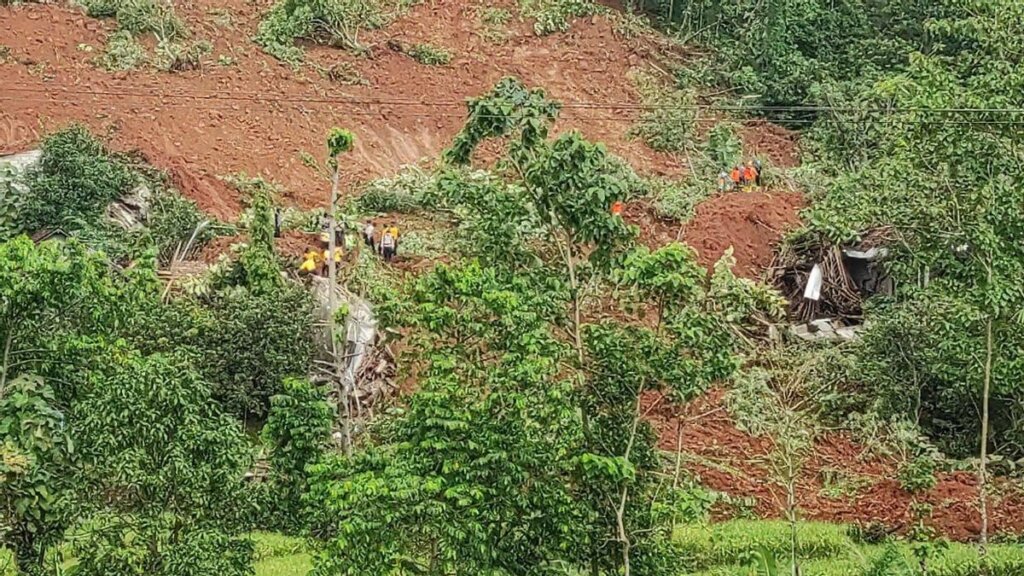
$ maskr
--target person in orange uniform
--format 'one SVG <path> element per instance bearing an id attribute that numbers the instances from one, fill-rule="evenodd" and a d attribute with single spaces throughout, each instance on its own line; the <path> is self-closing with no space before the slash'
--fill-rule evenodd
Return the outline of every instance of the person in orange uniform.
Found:
<path id="1" fill-rule="evenodd" d="M 743 174 L 741 169 L 739 165 L 735 165 L 730 173 L 730 179 L 733 185 L 733 189 L 737 189 L 741 186 Z"/>
<path id="2" fill-rule="evenodd" d="M 623 202 L 619 201 L 615 201 L 611 207 L 611 214 L 614 216 L 621 216 L 624 206 Z"/>
<path id="3" fill-rule="evenodd" d="M 745 185 L 744 189 L 747 193 L 751 191 L 758 179 L 758 173 L 752 161 L 748 161 L 747 165 L 743 168 L 743 178 Z"/>

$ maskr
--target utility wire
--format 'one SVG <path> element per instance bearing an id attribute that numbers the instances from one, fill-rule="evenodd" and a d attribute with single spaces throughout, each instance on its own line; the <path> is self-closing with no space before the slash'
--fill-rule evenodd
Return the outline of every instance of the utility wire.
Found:
<path id="1" fill-rule="evenodd" d="M 951 125 L 984 126 L 1024 126 L 1024 117 L 1018 120 L 989 120 L 985 119 L 963 120 L 948 118 L 929 119 L 925 118 L 909 118 L 896 114 L 888 114 L 883 117 L 859 118 L 793 118 L 769 117 L 753 118 L 793 125 L 809 126 L 820 122 L 835 122 L 844 125 L 878 125 L 947 126 Z M 344 110 L 343 115 L 367 117 L 390 115 L 406 118 L 422 118 L 427 119 L 450 118 L 467 119 L 468 113 L 448 113 L 415 109 L 411 106 L 370 102 L 360 104 L 349 101 L 338 101 L 337 104 L 353 104 L 364 109 Z M 634 124 L 643 120 L 642 113 L 646 110 L 633 110 L 641 115 L 626 114 L 614 116 L 577 113 L 568 119 L 612 123 L 618 122 Z M 62 97 L 0 96 L 0 101 L 35 103 L 68 104 L 81 104 L 84 100 L 68 96 Z M 202 105 L 192 102 L 160 103 L 159 108 L 187 108 L 207 111 L 238 112 L 237 106 L 214 102 Z M 302 103 L 269 98 L 252 101 L 257 105 L 289 105 L 301 109 Z M 710 126 L 719 123 L 722 119 L 711 115 L 694 117 L 691 121 L 699 126 Z M 124 102 L 116 101 L 88 102 L 90 106 L 105 107 L 125 107 Z M 499 118 L 503 116 L 482 114 L 476 116 L 482 118 Z M 374 111 L 373 106 L 381 107 Z"/>
<path id="2" fill-rule="evenodd" d="M 225 101 L 269 103 L 324 104 L 365 106 L 370 105 L 387 106 L 456 107 L 465 108 L 467 100 L 427 100 L 339 97 L 329 98 L 279 94 L 267 97 L 265 93 L 239 92 L 224 93 L 148 92 L 104 90 L 52 89 L 10 86 L 2 88 L 2 92 L 12 92 L 49 95 L 94 96 Z M 786 106 L 698 104 L 687 105 L 669 104 L 641 104 L 629 102 L 600 102 L 574 101 L 560 104 L 561 109 L 587 109 L 653 111 L 660 110 L 742 112 L 758 113 L 771 112 L 815 113 L 827 112 L 894 113 L 963 114 L 1001 114 L 1024 115 L 1024 108 L 940 108 L 918 107 L 874 107 L 803 105 Z"/>

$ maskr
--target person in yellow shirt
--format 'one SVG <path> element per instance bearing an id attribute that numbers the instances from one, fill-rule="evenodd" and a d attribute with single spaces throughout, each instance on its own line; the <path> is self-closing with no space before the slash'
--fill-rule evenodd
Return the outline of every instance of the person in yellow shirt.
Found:
<path id="1" fill-rule="evenodd" d="M 329 248 L 325 248 L 322 253 L 322 273 L 325 277 L 329 272 L 329 266 L 330 252 Z M 334 260 L 336 267 L 336 271 L 339 267 L 342 260 L 343 251 L 341 247 L 336 246 L 334 253 Z"/>
<path id="2" fill-rule="evenodd" d="M 397 254 L 397 250 L 399 245 L 399 229 L 393 222 L 388 229 L 394 239 L 394 247 L 393 256 Z"/>
<path id="3" fill-rule="evenodd" d="M 320 256 L 319 252 L 311 246 L 307 248 L 307 249 L 303 257 L 303 260 L 299 268 L 300 273 L 307 274 L 315 273 L 318 267 L 318 263 Z"/>

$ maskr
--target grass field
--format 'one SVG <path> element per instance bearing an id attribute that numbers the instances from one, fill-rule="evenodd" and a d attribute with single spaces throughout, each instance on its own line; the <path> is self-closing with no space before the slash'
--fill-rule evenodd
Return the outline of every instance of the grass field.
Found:
<path id="1" fill-rule="evenodd" d="M 789 574 L 789 525 L 782 521 L 738 520 L 705 526 L 690 526 L 677 529 L 674 536 L 686 552 L 688 573 L 700 576 L 760 576 L 753 564 L 761 550 L 771 551 L 776 557 L 780 574 Z M 801 523 L 798 530 L 801 571 L 802 576 L 858 576 L 886 553 L 886 545 L 859 545 L 849 537 L 845 526 L 832 524 L 807 522 Z M 936 550 L 936 556 L 928 561 L 928 576 L 976 576 L 981 573 L 976 549 L 970 545 L 951 543 L 946 548 Z M 1024 576 L 1024 546 L 994 545 L 989 547 L 988 576 Z M 909 543 L 900 542 L 895 545 L 901 560 L 885 574 L 921 574 Z M 901 571 L 903 567 L 917 569 L 913 571 Z"/>
<path id="2" fill-rule="evenodd" d="M 788 574 L 789 526 L 781 521 L 738 520 L 704 526 L 679 527 L 673 535 L 685 552 L 687 560 L 680 568 L 680 575 L 711 576 L 761 576 L 752 565 L 760 550 L 770 550 L 777 558 L 780 574 Z M 857 576 L 887 551 L 885 545 L 865 545 L 856 543 L 849 537 L 845 525 L 806 522 L 799 525 L 801 573 L 805 576 Z M 302 540 L 274 533 L 258 532 L 254 534 L 256 576 L 306 576 L 312 567 L 312 558 Z M 938 552 L 928 565 L 928 576 L 976 576 L 980 573 L 976 551 L 973 546 L 953 543 Z M 1024 576 L 1024 546 L 994 545 L 990 547 L 989 576 Z M 7 550 L 0 550 L 0 576 L 14 576 L 13 563 Z M 918 566 L 909 544 L 900 541 L 896 547 L 906 566 Z M 921 572 L 897 572 L 891 574 L 917 574 Z"/>
<path id="3" fill-rule="evenodd" d="M 255 545 L 255 568 L 256 576 L 305 576 L 312 567 L 312 560 L 302 540 L 278 534 L 261 532 L 253 534 Z"/>
<path id="4" fill-rule="evenodd" d="M 312 569 L 312 560 L 301 539 L 285 536 L 280 534 L 259 532 L 252 534 L 255 546 L 255 570 L 256 576 L 305 576 Z M 0 549 L 0 576 L 16 576 L 12 556 L 8 550 Z"/>

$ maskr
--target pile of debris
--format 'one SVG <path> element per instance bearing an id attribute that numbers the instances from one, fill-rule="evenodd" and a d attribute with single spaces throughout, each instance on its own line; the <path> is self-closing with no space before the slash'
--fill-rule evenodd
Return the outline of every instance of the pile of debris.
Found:
<path id="1" fill-rule="evenodd" d="M 890 230 L 882 228 L 865 233 L 857 244 L 845 246 L 832 245 L 812 234 L 801 235 L 784 244 L 777 254 L 769 272 L 772 283 L 788 301 L 790 317 L 797 322 L 790 332 L 803 339 L 847 340 L 854 338 L 863 321 L 862 303 L 865 299 L 876 294 L 892 294 L 895 286 L 882 265 L 889 251 L 883 246 L 892 240 Z"/>
<path id="2" fill-rule="evenodd" d="M 357 426 L 372 419 L 375 412 L 398 393 L 396 359 L 378 328 L 371 304 L 339 285 L 335 286 L 335 304 L 348 310 L 344 326 L 344 344 L 338 350 L 341 373 L 337 373 L 334 352 L 327 327 L 329 317 L 334 311 L 330 310 L 329 279 L 313 276 L 312 280 L 312 293 L 318 304 L 316 315 L 317 323 L 320 328 L 316 331 L 318 344 L 317 380 L 329 384 L 333 391 L 332 398 L 337 404 L 341 402 L 339 390 L 343 387 L 350 391 L 349 399 L 351 411 Z"/>

